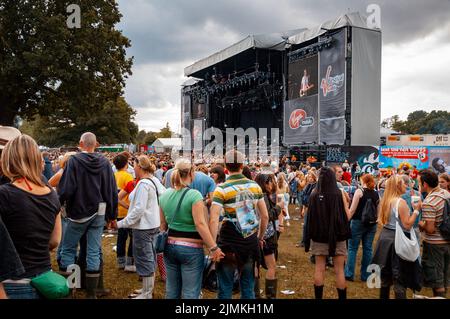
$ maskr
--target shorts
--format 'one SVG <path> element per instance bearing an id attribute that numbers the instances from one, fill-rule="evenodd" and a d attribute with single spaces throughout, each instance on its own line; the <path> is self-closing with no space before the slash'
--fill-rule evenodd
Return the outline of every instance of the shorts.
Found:
<path id="1" fill-rule="evenodd" d="M 133 230 L 132 234 L 133 236 L 133 254 L 135 261 L 136 271 L 139 276 L 144 277 L 148 277 L 153 276 L 156 269 L 156 251 L 154 245 L 154 239 L 157 233 L 158 233 L 158 229 L 144 230 Z"/>
<path id="2" fill-rule="evenodd" d="M 329 254 L 329 244 L 327 243 L 323 243 L 315 242 L 311 240 L 311 247 L 312 255 L 317 256 L 328 256 Z M 347 256 L 347 248 L 346 241 L 341 241 L 336 243 L 336 251 L 335 255 L 338 256 Z"/>
<path id="3" fill-rule="evenodd" d="M 265 242 L 263 246 L 263 255 L 266 256 L 273 254 L 276 254 L 277 249 L 278 245 L 275 236 L 273 236 L 266 239 L 265 238 Z"/>
<path id="4" fill-rule="evenodd" d="M 434 288 L 446 288 L 450 287 L 450 244 L 430 244 L 424 241 L 423 243 L 422 266 L 423 270 L 424 284 L 425 287 Z"/>

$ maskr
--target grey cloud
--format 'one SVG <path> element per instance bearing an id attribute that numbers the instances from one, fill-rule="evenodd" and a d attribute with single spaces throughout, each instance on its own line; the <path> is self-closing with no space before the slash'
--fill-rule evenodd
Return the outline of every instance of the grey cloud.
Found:
<path id="1" fill-rule="evenodd" d="M 244 2 L 236 0 L 220 1 L 211 1 L 193 0 L 189 1 L 175 0 L 170 1 L 154 0 L 119 0 L 119 6 L 124 18 L 120 26 L 132 41 L 133 46 L 128 53 L 136 57 L 136 63 L 179 61 L 188 58 L 194 61 L 232 44 L 235 41 L 249 34 L 273 32 L 304 27 L 310 27 L 349 11 L 359 11 L 364 14 L 368 4 L 375 3 L 380 4 L 384 43 L 399 42 L 406 42 L 418 37 L 423 37 L 450 19 L 450 0 L 444 0 L 385 0 L 381 1 L 365 0 L 330 1 L 324 0 L 306 0 L 302 1 L 288 0 L 248 0 Z M 208 33 L 207 25 L 212 23 L 218 27 L 215 34 Z M 230 33 L 232 37 L 223 37 L 222 33 Z"/>

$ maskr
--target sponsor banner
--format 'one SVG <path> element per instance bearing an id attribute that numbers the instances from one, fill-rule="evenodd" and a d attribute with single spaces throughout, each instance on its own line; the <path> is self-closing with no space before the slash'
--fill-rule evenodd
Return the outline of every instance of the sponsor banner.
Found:
<path id="1" fill-rule="evenodd" d="M 450 174 L 450 147 L 429 147 L 429 161 L 430 165 L 435 172 L 439 174 L 444 173 Z"/>
<path id="2" fill-rule="evenodd" d="M 345 59 L 346 41 L 346 29 L 343 29 L 332 36 L 333 39 L 331 48 L 320 51 L 320 78 L 319 76 L 320 85 L 319 89 L 320 117 L 322 119 L 343 117 L 345 114 L 345 95 L 346 91 L 345 82 L 345 73 L 346 63 Z"/>
<path id="3" fill-rule="evenodd" d="M 379 152 L 378 147 L 372 146 L 328 146 L 326 149 L 326 159 L 327 165 L 334 164 L 341 164 L 345 162 L 346 159 L 350 165 L 353 163 L 358 162 L 359 165 L 363 173 L 368 173 L 372 174 L 378 169 L 379 161 Z"/>
<path id="4" fill-rule="evenodd" d="M 318 118 L 317 95 L 315 96 L 306 97 L 284 102 L 284 142 L 289 145 L 318 143 Z"/>
<path id="5" fill-rule="evenodd" d="M 345 140 L 345 136 L 346 122 L 344 118 L 337 118 L 339 119 L 334 119 L 320 120 L 320 143 L 325 145 L 329 145 L 334 144 L 340 145 L 344 144 Z"/>
<path id="6" fill-rule="evenodd" d="M 450 146 L 450 135 L 446 134 L 439 135 L 389 135 L 386 140 L 386 144 L 389 146 Z"/>
<path id="7" fill-rule="evenodd" d="M 197 119 L 204 118 L 206 115 L 206 104 L 201 100 L 196 100 L 192 105 L 192 117 L 193 119 Z"/>
<path id="8" fill-rule="evenodd" d="M 380 146 L 380 157 L 379 164 L 381 168 L 401 168 L 406 165 L 411 167 L 415 166 L 419 169 L 424 169 L 429 167 L 429 147 L 420 147 L 398 146 L 391 147 L 389 146 Z"/>

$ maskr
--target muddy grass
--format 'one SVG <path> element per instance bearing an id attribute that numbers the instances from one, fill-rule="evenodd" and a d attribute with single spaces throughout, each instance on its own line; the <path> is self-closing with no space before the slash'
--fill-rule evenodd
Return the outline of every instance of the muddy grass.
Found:
<path id="1" fill-rule="evenodd" d="M 277 272 L 278 282 L 278 288 L 277 297 L 285 299 L 308 299 L 314 297 L 313 280 L 314 266 L 310 261 L 310 253 L 305 253 L 304 248 L 297 248 L 296 246 L 301 236 L 303 220 L 297 215 L 291 206 L 292 218 L 290 227 L 286 227 L 286 231 L 281 235 L 279 245 L 279 256 Z M 116 255 L 113 249 L 117 239 L 115 235 L 112 237 L 103 237 L 103 246 L 105 287 L 111 289 L 112 295 L 106 298 L 119 299 L 127 298 L 132 291 L 141 287 L 139 280 L 138 275 L 134 273 L 127 273 L 122 270 L 117 270 Z M 378 289 L 369 289 L 366 283 L 359 281 L 359 274 L 361 254 L 361 247 L 358 252 L 355 278 L 355 282 L 347 282 L 348 286 L 348 298 L 357 299 L 365 299 L 378 298 L 379 293 Z M 324 297 L 333 299 L 337 298 L 337 294 L 334 282 L 334 272 L 332 268 L 327 268 L 326 275 Z M 165 285 L 157 272 L 154 294 L 154 299 L 160 299 L 164 298 Z M 216 298 L 216 294 L 205 290 L 203 292 L 203 298 Z M 427 296 L 432 296 L 431 289 L 423 288 L 420 294 Z M 264 270 L 262 270 L 260 286 L 264 288 Z M 285 295 L 280 292 L 284 290 L 294 291 L 293 295 Z M 84 298 L 83 290 L 76 293 L 76 298 Z M 408 298 L 412 298 L 412 292 L 408 290 Z M 234 295 L 233 298 L 239 298 L 239 295 Z"/>

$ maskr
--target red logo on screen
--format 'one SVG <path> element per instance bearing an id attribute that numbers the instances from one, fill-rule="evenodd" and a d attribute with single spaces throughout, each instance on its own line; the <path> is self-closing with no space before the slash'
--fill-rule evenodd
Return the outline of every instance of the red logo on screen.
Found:
<path id="1" fill-rule="evenodd" d="M 315 120 L 311 117 L 307 117 L 307 116 L 306 112 L 302 109 L 295 109 L 291 114 L 289 120 L 289 125 L 291 129 L 297 129 L 301 127 L 305 127 L 312 126 Z"/>

